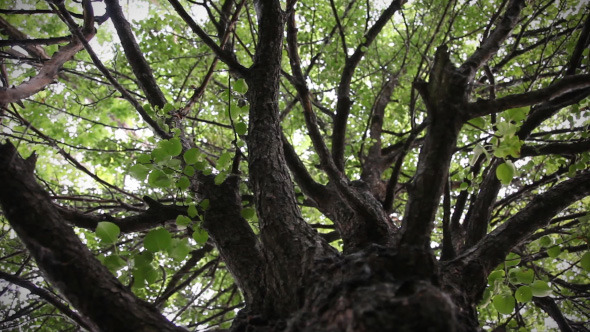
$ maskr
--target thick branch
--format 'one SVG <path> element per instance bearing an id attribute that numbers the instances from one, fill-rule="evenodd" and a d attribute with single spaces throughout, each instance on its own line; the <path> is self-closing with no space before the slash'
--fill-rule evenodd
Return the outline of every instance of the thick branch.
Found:
<path id="1" fill-rule="evenodd" d="M 567 318 L 564 316 L 559 307 L 552 298 L 548 297 L 534 297 L 533 300 L 534 304 L 541 308 L 544 311 L 552 318 L 553 318 L 558 325 L 561 332 L 572 332 L 574 331 L 570 325 Z"/>
<path id="2" fill-rule="evenodd" d="M 209 233 L 221 256 L 242 292 L 247 306 L 255 312 L 259 313 L 263 308 L 264 297 L 265 263 L 259 241 L 248 223 L 241 215 L 241 200 L 239 192 L 239 177 L 231 176 L 220 185 L 215 185 L 213 176 L 207 176 L 201 175 L 199 179 L 201 183 L 199 187 L 199 196 L 205 199 L 209 199 L 210 204 L 204 215 L 204 227 Z"/>
<path id="3" fill-rule="evenodd" d="M 0 271 L 0 278 L 6 281 L 29 290 L 33 294 L 39 297 L 56 308 L 79 325 L 89 331 L 98 331 L 98 328 L 93 323 L 88 321 L 87 318 L 81 316 L 66 305 L 54 294 L 47 290 L 39 287 L 27 280 L 21 278 L 15 275 L 12 275 L 2 271 Z"/>
<path id="4" fill-rule="evenodd" d="M 270 299 L 292 298 L 292 302 L 278 302 L 275 307 L 267 307 L 267 316 L 285 316 L 297 308 L 299 295 L 296 289 L 301 286 L 303 274 L 318 256 L 335 255 L 333 249 L 303 219 L 296 200 L 292 181 L 285 160 L 279 122 L 279 113 L 278 98 L 285 17 L 278 0 L 260 0 L 255 3 L 259 17 L 259 38 L 253 64 L 246 78 L 249 88 L 247 96 L 250 103 L 248 137 L 247 135 L 249 176 L 253 189 L 257 212 L 260 222 L 261 239 L 267 253 L 268 273 L 266 288 Z"/>
<path id="5" fill-rule="evenodd" d="M 585 139 L 585 140 L 563 143 L 550 143 L 534 145 L 526 145 L 522 146 L 521 151 L 521 157 L 544 155 L 552 154 L 563 155 L 574 154 L 589 151 L 590 149 L 590 139 Z"/>
<path id="6" fill-rule="evenodd" d="M 150 104 L 154 106 L 162 107 L 166 104 L 166 100 L 153 75 L 151 67 L 145 58 L 136 41 L 129 23 L 124 16 L 123 12 L 118 0 L 105 0 L 107 14 L 110 16 L 118 35 L 124 50 L 125 55 L 137 79 L 138 84 L 145 94 Z"/>
<path id="7" fill-rule="evenodd" d="M 483 41 L 480 47 L 463 63 L 459 69 L 459 71 L 468 77 L 468 81 L 471 81 L 478 69 L 488 61 L 499 49 L 503 42 L 508 36 L 518 21 L 518 18 L 522 9 L 525 5 L 525 0 L 511 0 L 501 21 L 488 38 Z"/>
<path id="8" fill-rule="evenodd" d="M 503 261 L 511 249 L 520 243 L 537 230 L 547 225 L 552 217 L 568 206 L 590 194 L 590 171 L 586 170 L 572 178 L 562 182 L 543 193 L 536 196 L 526 207 L 488 234 L 478 243 L 452 261 L 451 265 L 461 266 L 462 271 L 479 271 L 478 275 L 484 279 L 490 271 Z M 476 287 L 483 287 L 477 284 L 481 279 L 475 278 L 471 280 L 463 280 L 462 282 L 469 283 L 466 288 L 472 288 L 468 285 Z"/>
<path id="9" fill-rule="evenodd" d="M 171 205 L 164 205 L 153 201 L 145 212 L 123 218 L 118 218 L 107 215 L 86 214 L 74 209 L 59 206 L 55 206 L 62 218 L 74 226 L 94 230 L 99 222 L 104 221 L 108 221 L 116 224 L 120 229 L 122 233 L 128 233 L 148 230 L 174 220 L 180 214 L 186 213 L 186 207 Z"/>
<path id="10" fill-rule="evenodd" d="M 354 72 L 368 48 L 376 38 L 389 20 L 397 10 L 399 10 L 405 1 L 401 0 L 393 0 L 387 8 L 383 12 L 372 27 L 368 30 L 363 39 L 363 42 L 358 45 L 351 57 L 347 59 L 345 64 L 337 91 L 337 96 L 336 115 L 334 123 L 332 146 L 332 154 L 337 167 L 340 171 L 344 171 L 344 158 L 345 142 L 348 118 L 352 104 L 350 98 L 350 86 Z"/>
<path id="11" fill-rule="evenodd" d="M 551 101 L 563 95 L 570 93 L 581 92 L 586 88 L 590 87 L 590 74 L 582 74 L 565 77 L 557 82 L 548 86 L 548 87 L 524 93 L 511 95 L 501 98 L 493 100 L 481 100 L 468 104 L 469 117 L 473 118 L 500 112 L 509 109 L 533 105 L 548 101 Z"/>
<path id="12" fill-rule="evenodd" d="M 22 99 L 29 97 L 42 90 L 50 84 L 54 83 L 55 79 L 64 63 L 68 61 L 77 53 L 84 48 L 82 44 L 79 40 L 74 40 L 67 45 L 61 48 L 58 52 L 54 53 L 50 60 L 46 61 L 37 75 L 29 80 L 15 87 L 9 88 L 0 88 L 0 104 L 6 104 L 20 101 Z M 84 34 L 85 41 L 89 40 L 93 37 L 95 32 L 91 32 Z"/>
<path id="13" fill-rule="evenodd" d="M 35 158 L 31 157 L 24 161 L 11 143 L 0 145 L 0 205 L 12 227 L 26 246 L 49 281 L 83 314 L 91 319 L 103 331 L 185 331 L 172 324 L 150 305 L 137 298 L 132 292 L 121 284 L 91 253 L 82 243 L 70 227 L 66 226 L 51 202 L 48 195 L 35 180 L 33 175 Z"/>
<path id="14" fill-rule="evenodd" d="M 448 50 L 444 45 L 437 49 L 434 65 L 430 73 L 428 85 L 418 84 L 417 86 L 427 106 L 428 116 L 428 122 L 427 132 L 421 149 L 414 179 L 408 191 L 409 196 L 403 219 L 401 243 L 404 247 L 413 247 L 423 249 L 430 248 L 430 238 L 435 216 L 446 181 L 451 159 L 454 152 L 458 135 L 463 123 L 463 118 L 461 114 L 466 98 L 466 89 L 464 78 L 459 74 L 449 58 Z"/>
<path id="15" fill-rule="evenodd" d="M 188 25 L 195 34 L 211 49 L 220 60 L 229 66 L 231 70 L 242 76 L 246 76 L 247 69 L 243 66 L 233 57 L 231 53 L 223 49 L 218 45 L 215 42 L 192 18 L 188 12 L 184 8 L 177 0 L 169 0 L 170 3 L 179 15 Z"/>

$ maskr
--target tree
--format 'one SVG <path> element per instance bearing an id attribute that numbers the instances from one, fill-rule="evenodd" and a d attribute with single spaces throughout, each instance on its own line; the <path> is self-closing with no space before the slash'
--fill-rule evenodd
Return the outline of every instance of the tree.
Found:
<path id="1" fill-rule="evenodd" d="M 588 211 L 590 188 L 588 119 L 590 15 L 584 1 L 390 1 L 204 0 L 143 3 L 129 2 L 130 10 L 117 0 L 69 2 L 52 0 L 23 2 L 0 10 L 2 60 L 0 173 L 2 314 L 0 326 L 8 330 L 175 331 L 230 328 L 234 331 L 459 331 L 552 328 L 562 331 L 590 330 L 590 215 Z M 141 19 L 134 12 L 148 8 Z"/>

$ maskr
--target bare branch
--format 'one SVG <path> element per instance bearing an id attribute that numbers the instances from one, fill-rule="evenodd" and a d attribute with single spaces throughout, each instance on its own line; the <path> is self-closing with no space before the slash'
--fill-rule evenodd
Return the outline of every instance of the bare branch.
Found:
<path id="1" fill-rule="evenodd" d="M 347 126 L 347 122 L 351 107 L 350 92 L 350 86 L 354 72 L 368 48 L 376 38 L 389 20 L 395 13 L 406 2 L 403 0 L 393 0 L 390 4 L 381 14 L 375 23 L 367 32 L 364 36 L 363 42 L 358 45 L 352 55 L 346 61 L 337 91 L 337 96 L 336 115 L 334 123 L 332 146 L 332 156 L 337 167 L 341 172 L 344 168 L 344 159 L 345 141 Z"/>
<path id="2" fill-rule="evenodd" d="M 90 331 L 98 331 L 98 328 L 86 318 L 73 311 L 55 295 L 45 289 L 39 287 L 27 280 L 21 278 L 15 275 L 12 275 L 2 271 L 0 271 L 0 278 L 13 284 L 28 290 L 33 294 L 39 297 L 56 308 L 73 321 L 86 329 Z"/>
<path id="3" fill-rule="evenodd" d="M 486 63 L 499 49 L 503 41 L 507 38 L 517 22 L 521 11 L 525 4 L 525 0 L 511 0 L 501 21 L 488 38 L 486 38 L 474 53 L 463 63 L 458 70 L 468 77 L 468 81 L 471 81 L 478 69 Z"/>
<path id="4" fill-rule="evenodd" d="M 163 107 L 166 103 L 166 99 L 159 87 L 153 75 L 152 70 L 135 39 L 129 23 L 124 16 L 123 12 L 118 0 L 105 0 L 107 13 L 111 18 L 123 47 L 125 55 L 137 79 L 138 84 L 145 94 L 150 104 L 154 106 Z"/>
<path id="5" fill-rule="evenodd" d="M 551 101 L 563 95 L 570 93 L 590 87 L 590 74 L 581 74 L 579 75 L 567 76 L 545 88 L 519 94 L 515 94 L 493 100 L 480 100 L 468 104 L 467 112 L 470 118 L 473 118 L 500 112 L 509 109 L 539 104 L 543 102 Z"/>
<path id="6" fill-rule="evenodd" d="M 241 76 L 246 76 L 248 70 L 243 66 L 234 58 L 232 54 L 224 50 L 218 45 L 215 42 L 192 18 L 180 3 L 176 0 L 169 0 L 169 1 L 179 15 L 189 26 L 193 31 L 215 54 L 219 59 L 230 67 L 237 74 Z"/>
<path id="7" fill-rule="evenodd" d="M 173 325 L 156 310 L 145 302 L 139 299 L 100 263 L 80 240 L 73 230 L 65 224 L 46 193 L 34 179 L 35 156 L 25 160 L 21 158 L 11 143 L 0 145 L 0 182 L 4 185 L 0 186 L 0 203 L 7 219 L 49 280 L 68 300 L 78 310 L 98 325 L 101 330 L 112 331 L 140 331 L 151 330 L 180 332 L 185 330 Z"/>

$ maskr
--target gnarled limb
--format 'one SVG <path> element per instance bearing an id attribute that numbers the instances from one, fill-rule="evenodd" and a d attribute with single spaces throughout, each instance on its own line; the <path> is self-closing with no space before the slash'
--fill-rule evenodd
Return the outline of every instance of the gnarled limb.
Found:
<path id="1" fill-rule="evenodd" d="M 35 158 L 30 156 L 26 161 L 20 157 L 12 143 L 0 144 L 0 205 L 12 227 L 35 259 L 37 264 L 44 273 L 53 286 L 57 288 L 74 307 L 87 317 L 102 330 L 109 331 L 184 331 L 184 329 L 174 326 L 153 307 L 135 296 L 132 292 L 121 284 L 92 254 L 81 242 L 71 228 L 66 225 L 50 200 L 48 195 L 35 180 L 33 175 Z"/>
<path id="2" fill-rule="evenodd" d="M 114 25 L 124 50 L 124 53 L 137 79 L 139 86 L 143 91 L 150 104 L 154 106 L 162 107 L 166 104 L 166 100 L 153 75 L 151 67 L 145 58 L 134 37 L 129 23 L 124 16 L 118 0 L 105 0 L 107 13 L 110 17 Z"/>
<path id="3" fill-rule="evenodd" d="M 488 234 L 474 246 L 455 258 L 446 265 L 449 280 L 455 279 L 457 284 L 461 283 L 473 301 L 477 301 L 486 284 L 486 278 L 489 272 L 504 260 L 509 251 L 529 236 L 535 231 L 549 223 L 552 217 L 568 206 L 590 194 L 590 171 L 586 170 L 571 178 L 556 185 L 544 193 L 537 195 L 526 207 Z"/>
<path id="4" fill-rule="evenodd" d="M 293 298 L 290 302 L 281 302 L 274 307 L 266 308 L 269 316 L 283 316 L 298 308 L 300 295 L 296 290 L 301 284 L 303 275 L 317 257 L 337 254 L 303 219 L 296 201 L 292 182 L 286 164 L 282 146 L 281 129 L 279 125 L 278 90 L 280 76 L 282 44 L 285 19 L 278 0 L 261 0 L 256 4 L 259 9 L 259 39 L 253 65 L 249 70 L 246 78 L 249 88 L 247 95 L 250 104 L 248 136 L 247 135 L 249 175 L 253 189 L 257 212 L 260 222 L 261 240 L 266 252 L 267 275 L 269 283 L 267 287 L 268 295 L 275 298 Z"/>
<path id="5" fill-rule="evenodd" d="M 401 7 L 406 2 L 403 0 L 393 0 L 388 7 L 384 10 L 371 28 L 365 33 L 363 42 L 358 45 L 352 55 L 346 59 L 345 64 L 337 90 L 337 96 L 336 115 L 334 123 L 332 145 L 332 156 L 337 167 L 340 171 L 344 171 L 344 159 L 345 141 L 347 126 L 347 122 L 352 102 L 350 98 L 350 86 L 354 72 L 368 48 L 376 38 L 389 20 Z"/>
<path id="6" fill-rule="evenodd" d="M 525 0 L 511 0 L 501 21 L 491 34 L 484 41 L 472 55 L 463 63 L 459 69 L 459 72 L 466 76 L 468 81 L 471 81 L 479 68 L 485 64 L 499 49 L 503 42 L 508 36 L 516 24 L 518 20 L 521 11 L 525 4 Z"/>

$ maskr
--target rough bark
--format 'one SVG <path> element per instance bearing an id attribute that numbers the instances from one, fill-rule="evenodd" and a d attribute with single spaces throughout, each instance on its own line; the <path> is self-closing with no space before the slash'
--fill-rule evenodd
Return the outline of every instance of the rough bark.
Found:
<path id="1" fill-rule="evenodd" d="M 33 155 L 24 161 L 10 142 L 0 146 L 0 205 L 12 227 L 25 245 L 46 277 L 80 313 L 88 317 L 102 331 L 140 331 L 145 332 L 168 331 L 184 331 L 184 329 L 174 326 L 153 307 L 135 296 L 131 291 L 120 283 L 107 268 L 98 261 L 76 235 L 71 227 L 67 226 L 47 194 L 35 180 L 33 173 L 36 159 Z"/>

